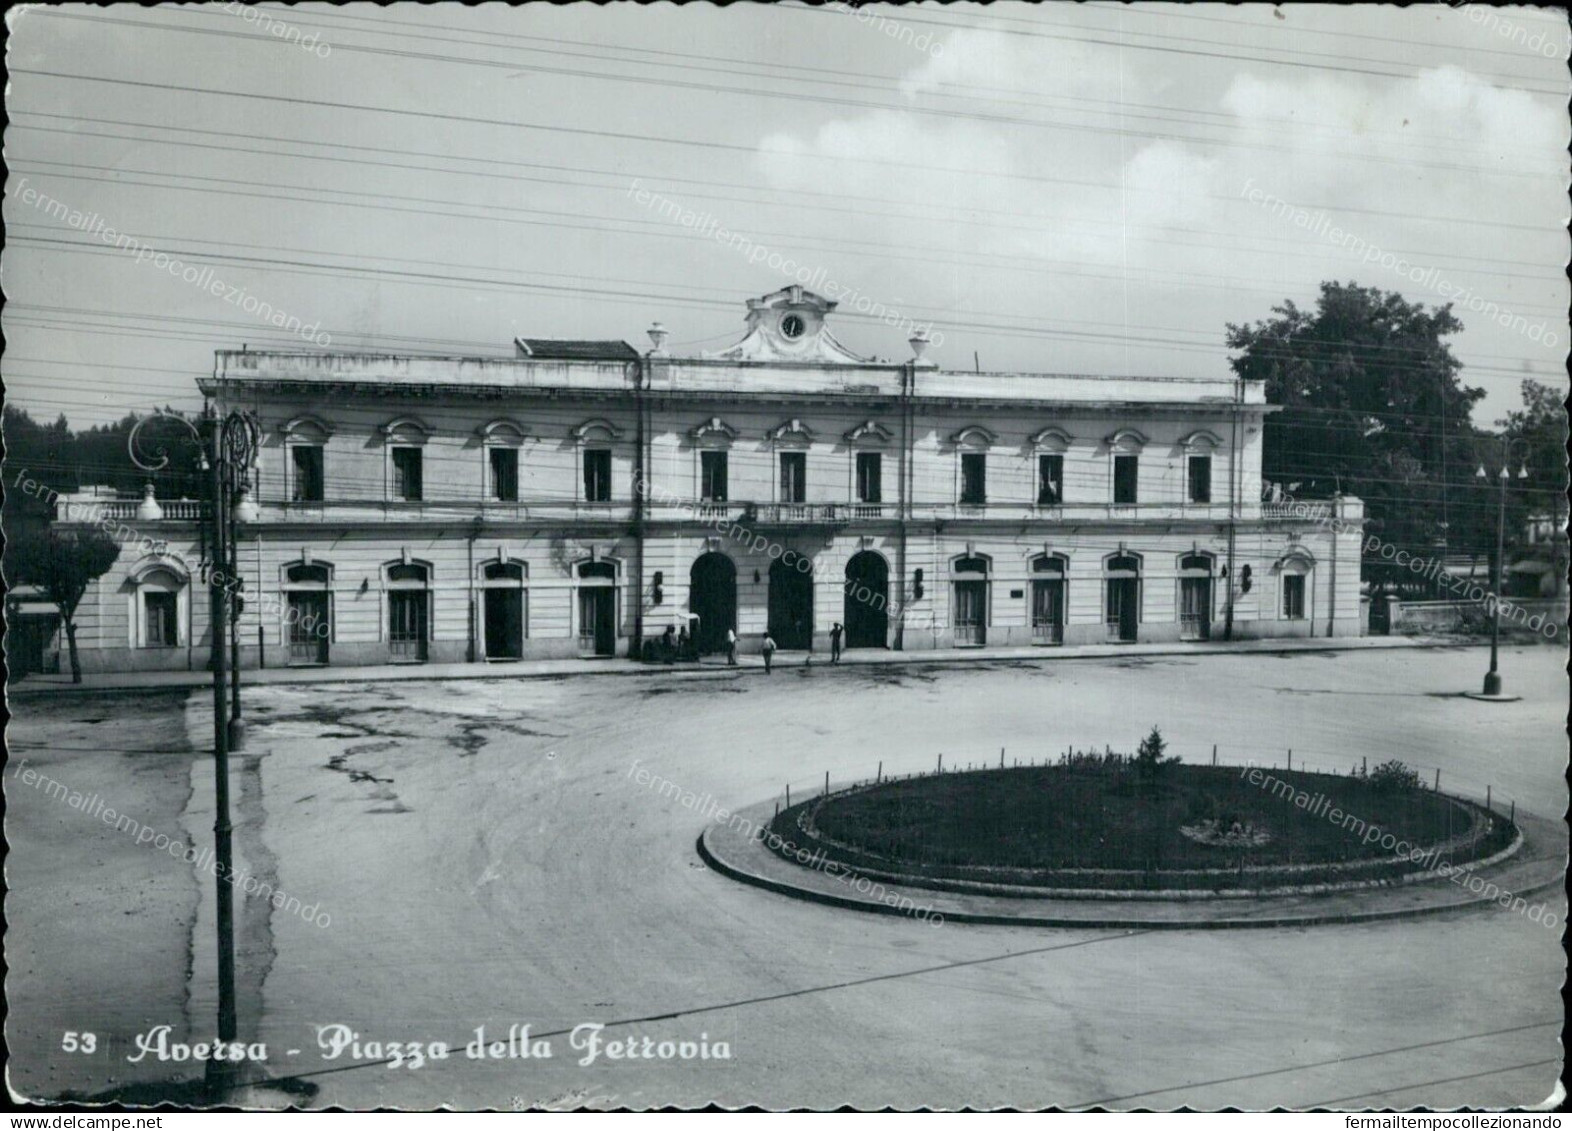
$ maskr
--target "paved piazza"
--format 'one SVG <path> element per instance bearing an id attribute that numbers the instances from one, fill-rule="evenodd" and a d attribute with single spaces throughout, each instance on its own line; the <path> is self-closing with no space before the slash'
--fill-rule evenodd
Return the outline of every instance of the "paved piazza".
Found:
<path id="1" fill-rule="evenodd" d="M 1547 895 L 1555 929 L 1498 908 L 1350 927 L 1236 931 L 1086 931 L 928 924 L 817 906 L 739 884 L 707 870 L 694 852 L 705 818 L 697 806 L 634 781 L 633 763 L 720 807 L 740 807 L 836 781 L 950 765 L 1053 756 L 1069 745 L 1130 749 L 1156 723 L 1185 759 L 1282 760 L 1322 769 L 1399 758 L 1448 787 L 1553 817 L 1565 808 L 1565 652 L 1543 647 L 1506 649 L 1501 665 L 1518 704 L 1481 704 L 1454 694 L 1475 688 L 1487 663 L 1482 648 L 897 667 L 495 681 L 268 686 L 245 691 L 251 741 L 237 763 L 236 848 L 242 867 L 319 912 L 315 920 L 250 901 L 238 917 L 241 1033 L 266 1045 L 273 1075 L 307 1077 L 319 1105 L 760 1105 L 1221 1107 L 1536 1104 L 1550 1097 L 1561 1068 L 1562 896 Z M 53 1096 L 191 1075 L 189 1064 L 126 1061 L 138 1036 L 163 1023 L 188 1042 L 212 1031 L 212 877 L 8 777 L 11 1085 L 26 1095 Z M 179 693 L 14 699 L 13 757 L 178 839 L 211 842 L 210 695 Z M 366 1042 L 449 1042 L 454 1055 L 415 1067 L 353 1066 L 352 1048 L 329 1060 L 321 1046 L 340 1024 Z M 552 1060 L 466 1057 L 477 1026 L 504 1043 L 513 1023 L 551 1041 Z M 730 1058 L 611 1059 L 606 1045 L 629 1036 L 726 1048 Z M 596 1062 L 581 1067 L 573 1029 L 606 1022 Z M 62 1051 L 64 1031 L 98 1033 L 95 1055 Z"/>

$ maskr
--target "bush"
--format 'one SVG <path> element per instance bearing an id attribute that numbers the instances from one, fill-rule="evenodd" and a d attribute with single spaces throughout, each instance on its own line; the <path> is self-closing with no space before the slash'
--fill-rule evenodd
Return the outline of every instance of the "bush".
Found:
<path id="1" fill-rule="evenodd" d="M 1409 768 L 1399 760 L 1393 759 L 1374 767 L 1368 775 L 1368 785 L 1378 793 L 1396 793 L 1405 790 L 1415 790 L 1420 788 L 1420 779 L 1417 771 Z"/>

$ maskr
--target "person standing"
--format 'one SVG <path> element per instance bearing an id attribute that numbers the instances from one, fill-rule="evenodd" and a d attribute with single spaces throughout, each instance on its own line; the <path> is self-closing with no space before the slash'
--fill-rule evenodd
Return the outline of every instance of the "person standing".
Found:
<path id="1" fill-rule="evenodd" d="M 727 653 L 727 660 L 728 666 L 737 666 L 737 655 L 738 639 L 734 628 L 729 628 L 726 635 Z"/>
<path id="2" fill-rule="evenodd" d="M 772 668 L 772 659 L 777 646 L 767 631 L 763 634 L 762 649 L 761 647 L 766 673 L 770 675 Z"/>
<path id="3" fill-rule="evenodd" d="M 843 627 L 840 622 L 834 622 L 830 634 L 832 664 L 838 663 L 841 654 Z"/>

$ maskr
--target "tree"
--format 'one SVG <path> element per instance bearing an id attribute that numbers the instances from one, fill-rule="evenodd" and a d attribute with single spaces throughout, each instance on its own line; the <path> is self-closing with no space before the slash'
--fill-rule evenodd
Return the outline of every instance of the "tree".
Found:
<path id="1" fill-rule="evenodd" d="M 1561 592 L 1565 541 L 1563 532 L 1567 511 L 1567 459 L 1568 417 L 1560 392 L 1535 380 L 1524 380 L 1520 387 L 1525 408 L 1512 412 L 1497 422 L 1502 438 L 1511 440 L 1513 457 L 1529 472 L 1526 480 L 1511 479 L 1507 495 L 1506 540 L 1509 546 L 1521 537 L 1530 515 L 1550 516 L 1552 526 L 1548 554 L 1557 592 Z M 1495 459 L 1504 454 L 1500 449 L 1488 452 Z M 1520 466 L 1514 462 L 1511 472 L 1515 477 Z M 1493 462 L 1488 471 L 1496 471 Z"/>
<path id="2" fill-rule="evenodd" d="M 1349 492 L 1365 500 L 1368 529 L 1384 541 L 1420 554 L 1444 553 L 1448 544 L 1478 545 L 1477 532 L 1493 528 L 1493 514 L 1472 477 L 1476 464 L 1471 408 L 1485 393 L 1460 383 L 1461 365 L 1444 339 L 1462 329 L 1449 304 L 1431 311 L 1398 295 L 1351 283 L 1322 282 L 1315 312 L 1301 310 L 1291 300 L 1273 309 L 1274 319 L 1250 325 L 1228 325 L 1227 346 L 1243 352 L 1230 363 L 1239 378 L 1264 381 L 1268 401 L 1285 407 L 1266 419 L 1262 475 L 1270 481 L 1301 486 L 1295 493 L 1305 498 Z M 1365 568 L 1378 584 L 1389 561 L 1377 560 Z"/>
<path id="3" fill-rule="evenodd" d="M 1146 791 L 1151 791 L 1155 789 L 1159 772 L 1162 766 L 1177 759 L 1165 760 L 1166 742 L 1161 735 L 1159 728 L 1155 724 L 1150 733 L 1141 742 L 1138 747 L 1136 757 L 1137 777 Z"/>
<path id="4" fill-rule="evenodd" d="M 89 529 L 80 532 L 53 530 L 12 543 L 6 556 L 6 566 L 12 583 L 38 586 L 45 598 L 56 604 L 66 633 L 73 683 L 81 683 L 81 671 L 76 641 L 74 617 L 77 608 L 89 585 L 108 571 L 120 554 L 120 545 L 101 530 Z"/>

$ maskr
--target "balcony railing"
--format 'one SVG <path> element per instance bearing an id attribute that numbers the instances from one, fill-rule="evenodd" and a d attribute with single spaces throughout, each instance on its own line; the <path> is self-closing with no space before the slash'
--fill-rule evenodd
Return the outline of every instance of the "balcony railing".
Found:
<path id="1" fill-rule="evenodd" d="M 840 524 L 850 520 L 850 505 L 830 503 L 775 503 L 763 505 L 758 508 L 760 521 L 764 523 L 785 524 Z"/>
<path id="2" fill-rule="evenodd" d="M 1313 521 L 1322 521 L 1331 516 L 1331 503 L 1324 501 L 1290 501 L 1288 502 L 1262 502 L 1261 507 L 1261 517 L 1269 519 L 1301 519 Z"/>
<path id="3" fill-rule="evenodd" d="M 132 500 L 81 502 L 72 500 L 73 513 L 68 512 L 65 521 L 137 521 L 137 514 L 141 501 Z M 207 505 L 200 501 L 186 500 L 158 500 L 158 506 L 162 513 L 161 522 L 193 522 L 205 520 L 207 513 Z M 63 521 L 58 503 L 54 517 L 55 521 Z"/>

